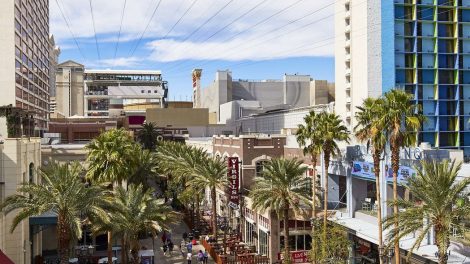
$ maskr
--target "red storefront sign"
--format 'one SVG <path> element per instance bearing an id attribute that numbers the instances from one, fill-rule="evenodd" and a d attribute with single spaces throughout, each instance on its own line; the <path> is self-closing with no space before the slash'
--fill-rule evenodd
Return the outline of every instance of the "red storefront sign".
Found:
<path id="1" fill-rule="evenodd" d="M 308 251 L 304 250 L 302 251 L 291 251 L 291 258 L 293 263 L 309 263 L 308 258 Z M 283 256 L 282 253 L 278 253 L 278 258 L 279 260 L 283 260 Z"/>
<path id="2" fill-rule="evenodd" d="M 229 157 L 228 160 L 228 171 L 229 189 L 229 206 L 230 206 L 235 209 L 238 209 L 239 201 L 239 162 L 238 157 Z"/>

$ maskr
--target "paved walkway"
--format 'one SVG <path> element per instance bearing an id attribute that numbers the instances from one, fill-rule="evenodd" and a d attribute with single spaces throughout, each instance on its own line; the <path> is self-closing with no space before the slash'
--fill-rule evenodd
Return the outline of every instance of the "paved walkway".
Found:
<path id="1" fill-rule="evenodd" d="M 161 237 L 161 232 L 160 237 L 155 239 L 154 244 L 155 259 L 154 264 L 176 264 L 187 263 L 186 256 L 187 252 L 186 248 L 183 249 L 184 257 L 180 249 L 180 244 L 182 240 L 182 234 L 185 232 L 189 233 L 189 229 L 183 221 L 178 224 L 172 226 L 171 234 L 171 238 L 175 246 L 171 256 L 167 252 L 166 257 L 163 252 Z M 199 250 L 201 250 L 204 252 L 203 246 L 199 244 L 193 247 L 192 251 L 193 255 L 192 263 L 196 264 L 198 263 L 196 255 Z M 141 246 L 144 246 L 149 249 L 152 249 L 152 240 L 150 237 L 149 239 L 141 240 Z M 208 263 L 215 263 L 209 255 L 209 259 Z"/>

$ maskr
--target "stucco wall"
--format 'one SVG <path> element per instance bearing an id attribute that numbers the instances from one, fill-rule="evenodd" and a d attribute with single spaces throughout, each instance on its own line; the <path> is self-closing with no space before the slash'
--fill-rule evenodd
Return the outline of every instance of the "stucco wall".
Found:
<path id="1" fill-rule="evenodd" d="M 208 109 L 204 108 L 182 108 L 164 109 L 166 108 L 158 109 L 156 108 L 152 109 L 146 109 L 146 122 L 153 122 L 162 127 L 171 126 L 181 126 L 185 127 L 192 126 L 205 126 L 209 124 L 209 114 Z"/>

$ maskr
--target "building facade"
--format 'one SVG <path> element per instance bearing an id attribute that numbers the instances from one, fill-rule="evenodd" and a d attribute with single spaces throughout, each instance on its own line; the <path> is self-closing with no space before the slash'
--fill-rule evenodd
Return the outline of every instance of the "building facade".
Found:
<path id="1" fill-rule="evenodd" d="M 56 76 L 56 81 L 55 79 L 56 86 L 54 100 L 54 106 L 53 116 L 56 117 L 84 116 L 84 66 L 71 60 L 64 62 L 57 65 Z"/>
<path id="2" fill-rule="evenodd" d="M 0 39 L 0 87 L 2 87 L 2 95 L 0 98 L 0 106 L 7 105 L 11 105 L 25 109 L 34 113 L 36 131 L 44 131 L 47 127 L 49 111 L 50 64 L 49 57 L 50 52 L 49 33 L 49 1 L 45 0 L 31 1 L 25 1 L 18 0 L 14 1 L 2 1 L 2 7 L 0 10 L 0 26 L 1 30 Z M 6 130 L 5 121 L 3 118 L 0 125 L 0 133 L 6 136 Z"/>
<path id="3" fill-rule="evenodd" d="M 38 169 L 41 165 L 41 155 L 40 138 L 6 138 L 0 145 L 0 201 L 4 201 L 5 198 L 16 193 L 20 183 L 25 182 L 38 182 Z M 38 227 L 32 227 L 29 219 L 22 221 L 12 233 L 9 232 L 14 218 L 18 211 L 16 210 L 7 215 L 3 212 L 0 213 L 0 250 L 4 252 L 13 262 L 19 264 L 32 263 L 32 258 L 36 255 L 42 255 L 42 250 L 41 245 L 42 235 Z"/>
<path id="4" fill-rule="evenodd" d="M 138 103 L 153 103 L 159 105 L 162 109 L 165 105 L 168 91 L 167 82 L 162 80 L 161 71 L 127 70 L 85 70 L 84 81 L 85 86 L 84 107 L 84 112 L 85 116 L 106 116 L 113 117 L 125 115 L 124 110 L 125 105 Z M 142 113 L 146 113 L 143 109 Z"/>
<path id="5" fill-rule="evenodd" d="M 195 92 L 200 100 L 195 107 L 209 109 L 210 119 L 220 124 L 228 123 L 237 119 L 245 115 L 281 108 L 285 109 L 312 106 L 318 104 L 326 104 L 332 101 L 334 95 L 332 90 L 333 84 L 320 80 L 314 80 L 308 75 L 284 75 L 282 80 L 233 80 L 231 71 L 226 71 L 217 71 L 215 79 L 212 84 L 199 92 Z M 199 91 L 196 80 L 195 91 Z"/>
<path id="6" fill-rule="evenodd" d="M 413 1 L 409 0 L 375 1 L 344 0 L 336 3 L 335 29 L 337 36 L 335 44 L 336 76 L 336 110 L 352 129 L 355 125 L 354 117 L 356 109 L 366 97 L 377 97 L 397 86 L 414 95 L 414 102 L 420 106 L 427 120 L 422 126 L 419 136 L 420 142 L 427 142 L 442 149 L 462 149 L 467 157 L 470 153 L 470 0 L 431 0 Z"/>
<path id="7" fill-rule="evenodd" d="M 50 47 L 50 52 L 49 56 L 50 64 L 50 85 L 49 89 L 50 97 L 52 97 L 56 95 L 56 72 L 59 59 L 59 56 L 61 52 L 60 48 L 56 45 L 55 40 L 53 35 L 50 35 L 49 39 Z"/>

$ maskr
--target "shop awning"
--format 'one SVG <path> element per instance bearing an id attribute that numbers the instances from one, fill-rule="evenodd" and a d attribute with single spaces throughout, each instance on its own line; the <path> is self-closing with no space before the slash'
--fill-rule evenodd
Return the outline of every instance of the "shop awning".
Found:
<path id="1" fill-rule="evenodd" d="M 31 217 L 29 218 L 29 222 L 30 226 L 39 225 L 56 225 L 57 223 L 57 215 L 53 212 L 47 212 L 38 216 Z"/>
<path id="2" fill-rule="evenodd" d="M 0 249 L 0 263 L 5 264 L 16 264 L 9 258 L 8 258 Z"/>

